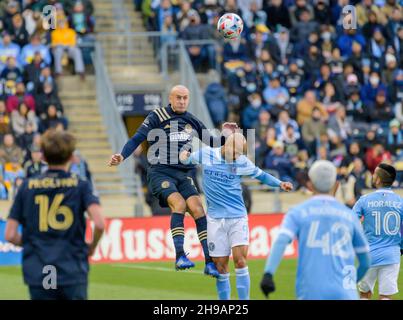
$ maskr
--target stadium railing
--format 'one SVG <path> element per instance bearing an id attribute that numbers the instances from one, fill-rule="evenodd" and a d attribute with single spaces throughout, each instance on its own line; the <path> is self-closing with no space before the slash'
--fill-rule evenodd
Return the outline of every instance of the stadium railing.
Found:
<path id="1" fill-rule="evenodd" d="M 97 100 L 108 135 L 109 141 L 113 150 L 120 150 L 129 138 L 123 120 L 116 104 L 115 96 L 113 91 L 113 87 L 108 74 L 102 52 L 102 48 L 100 43 L 96 43 L 93 58 L 95 73 L 97 96 Z M 135 162 L 133 158 L 129 156 L 118 168 L 123 182 L 126 188 L 125 192 L 136 196 L 137 199 L 134 211 L 135 216 L 142 216 L 144 211 L 143 209 L 144 197 L 140 176 L 134 172 L 135 166 Z M 111 189 L 110 193 L 115 193 L 117 192 Z"/>

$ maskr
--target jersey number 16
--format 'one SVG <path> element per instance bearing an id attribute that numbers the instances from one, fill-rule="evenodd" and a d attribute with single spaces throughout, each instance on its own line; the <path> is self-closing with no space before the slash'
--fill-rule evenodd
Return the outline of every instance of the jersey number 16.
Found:
<path id="1" fill-rule="evenodd" d="M 48 231 L 49 226 L 50 227 L 55 230 L 67 230 L 73 224 L 74 216 L 72 211 L 69 207 L 60 205 L 64 198 L 64 194 L 56 194 L 49 208 L 49 197 L 46 195 L 39 195 L 35 196 L 35 202 L 39 207 L 39 231 L 44 232 Z M 58 215 L 62 216 L 64 220 L 58 220 L 57 217 Z"/>

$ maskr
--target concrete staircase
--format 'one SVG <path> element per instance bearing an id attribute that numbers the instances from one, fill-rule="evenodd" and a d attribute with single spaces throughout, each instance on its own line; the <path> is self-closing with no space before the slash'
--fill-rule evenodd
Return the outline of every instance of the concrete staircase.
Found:
<path id="1" fill-rule="evenodd" d="M 147 87 L 156 86 L 153 88 L 163 87 L 164 83 L 154 56 L 153 45 L 152 41 L 147 37 L 134 37 L 125 35 L 126 30 L 129 32 L 146 32 L 143 23 L 141 13 L 134 11 L 133 0 L 123 0 L 124 5 L 123 9 L 128 20 L 122 19 L 117 19 L 115 15 L 114 6 L 113 2 L 109 0 L 94 0 L 96 24 L 97 40 L 102 43 L 104 51 L 104 56 L 108 69 L 109 74 L 115 87 L 125 87 L 136 86 Z M 116 33 L 112 35 L 105 35 L 112 32 Z"/>
<path id="2" fill-rule="evenodd" d="M 135 200 L 134 196 L 124 194 L 125 189 L 118 171 L 116 167 L 108 167 L 107 163 L 112 152 L 102 118 L 96 100 L 95 76 L 88 76 L 83 83 L 77 76 L 69 76 L 65 75 L 59 79 L 59 94 L 65 109 L 65 113 L 69 121 L 69 130 L 76 136 L 78 141 L 77 148 L 88 163 L 93 176 L 95 186 L 101 197 L 101 201 L 104 207 L 105 215 L 110 216 L 134 216 L 134 211 Z"/>

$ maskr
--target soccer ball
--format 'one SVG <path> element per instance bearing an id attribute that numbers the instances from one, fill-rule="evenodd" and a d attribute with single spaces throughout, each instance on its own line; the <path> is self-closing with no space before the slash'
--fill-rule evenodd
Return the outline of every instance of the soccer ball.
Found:
<path id="1" fill-rule="evenodd" d="M 232 13 L 226 13 L 220 18 L 217 24 L 217 29 L 222 36 L 227 39 L 235 39 L 239 37 L 243 29 L 243 22 L 241 18 L 236 14 Z"/>

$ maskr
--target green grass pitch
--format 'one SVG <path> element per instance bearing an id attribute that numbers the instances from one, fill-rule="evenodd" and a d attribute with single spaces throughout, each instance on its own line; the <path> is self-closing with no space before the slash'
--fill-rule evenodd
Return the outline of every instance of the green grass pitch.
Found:
<path id="1" fill-rule="evenodd" d="M 173 262 L 161 262 L 130 264 L 100 264 L 91 266 L 89 290 L 89 299 L 162 299 L 182 300 L 187 299 L 216 299 L 215 280 L 202 274 L 203 262 L 197 261 L 195 269 L 184 271 L 174 271 Z M 28 299 L 28 289 L 23 283 L 20 267 L 0 267 L 0 281 L 1 285 L 0 300 L 9 299 Z M 284 259 L 281 264 L 275 276 L 277 290 L 269 299 L 295 299 L 295 287 L 296 259 Z M 265 260 L 250 260 L 249 267 L 251 278 L 251 299 L 264 299 L 259 287 Z M 235 274 L 232 266 L 231 273 L 232 299 L 236 299 Z M 403 288 L 403 277 L 399 277 L 399 288 Z M 403 299 L 403 293 L 399 293 L 394 299 Z"/>

